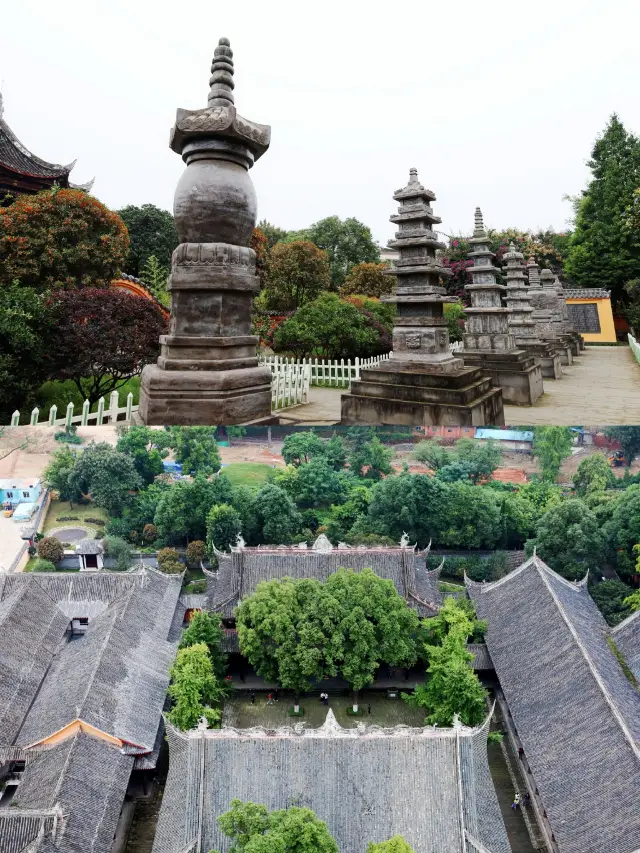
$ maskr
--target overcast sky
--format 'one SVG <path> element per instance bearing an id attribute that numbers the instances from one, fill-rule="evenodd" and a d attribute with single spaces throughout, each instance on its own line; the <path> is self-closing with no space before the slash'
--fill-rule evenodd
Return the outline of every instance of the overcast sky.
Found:
<path id="1" fill-rule="evenodd" d="M 243 117 L 272 126 L 272 146 L 251 171 L 258 195 L 259 215 L 286 229 L 298 229 L 328 215 L 354 216 L 368 224 L 382 245 L 394 235 L 387 218 L 394 212 L 393 191 L 406 183 L 410 166 L 417 166 L 422 183 L 436 192 L 442 232 L 458 234 L 472 229 L 474 207 L 481 204 L 487 226 L 565 229 L 572 210 L 562 196 L 580 192 L 589 177 L 586 164 L 594 140 L 615 110 L 628 129 L 640 134 L 640 2 L 636 0 L 516 0 L 459 0 L 434 6 L 424 0 L 380 3 L 326 0 L 321 3 L 239 0 L 107 0 L 4 0 L 0 28 L 0 65 L 6 120 L 24 144 L 42 158 L 63 164 L 78 158 L 71 179 L 81 183 L 95 176 L 94 194 L 112 208 L 149 202 L 171 210 L 174 189 L 184 164 L 167 146 L 176 108 L 206 107 L 211 58 L 219 36 L 229 37 L 234 53 L 237 109 Z"/>

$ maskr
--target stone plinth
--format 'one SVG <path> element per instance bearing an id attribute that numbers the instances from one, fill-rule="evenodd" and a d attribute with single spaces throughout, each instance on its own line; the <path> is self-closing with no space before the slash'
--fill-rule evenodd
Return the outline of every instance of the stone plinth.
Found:
<path id="1" fill-rule="evenodd" d="M 174 252 L 168 289 L 172 292 L 169 332 L 160 338 L 161 354 L 156 364 L 145 367 L 141 378 L 140 416 L 146 424 L 168 424 L 203 425 L 271 422 L 271 370 L 259 365 L 257 355 L 258 337 L 251 334 L 252 299 L 259 289 L 254 253 L 250 244 L 257 213 L 256 196 L 248 170 L 270 146 L 270 128 L 239 117 L 234 104 L 233 55 L 227 39 L 221 39 L 214 53 L 207 108 L 196 110 L 178 110 L 170 141 L 170 148 L 181 155 L 187 166 L 175 190 L 174 213 L 180 244 Z"/>
<path id="2" fill-rule="evenodd" d="M 472 276 L 472 284 L 465 286 L 471 295 L 471 307 L 466 309 L 467 319 L 461 354 L 466 366 L 481 368 L 489 374 L 495 384 L 501 387 L 505 401 L 523 405 L 533 405 L 543 392 L 543 383 L 541 367 L 534 356 L 517 346 L 515 337 L 509 325 L 510 310 L 502 305 L 501 297 L 506 291 L 505 287 L 497 283 L 496 275 L 499 271 L 492 262 L 495 255 L 491 251 L 480 208 L 476 208 L 474 233 L 470 240 L 473 250 L 468 254 L 475 264 L 469 271 Z"/>
<path id="3" fill-rule="evenodd" d="M 543 379 L 557 379 L 563 376 L 559 352 L 538 337 L 537 325 L 533 317 L 534 309 L 530 302 L 524 269 L 524 255 L 516 250 L 515 245 L 511 244 L 509 252 L 504 255 L 506 282 L 506 306 L 509 311 L 508 320 L 510 331 L 514 335 L 517 347 L 531 355 L 539 362 Z"/>
<path id="4" fill-rule="evenodd" d="M 363 371 L 361 379 L 351 384 L 350 392 L 342 397 L 342 423 L 347 424 L 376 424 L 432 425 L 448 423 L 463 424 L 502 424 L 504 420 L 501 391 L 477 370 L 466 368 L 462 359 L 452 356 L 443 305 L 454 300 L 448 297 L 438 279 L 451 273 L 437 261 L 436 250 L 446 248 L 438 241 L 433 225 L 441 221 L 433 212 L 431 202 L 435 200 L 435 194 L 418 183 L 417 170 L 411 168 L 408 185 L 394 193 L 394 199 L 399 202 L 398 213 L 390 219 L 399 228 L 389 246 L 400 253 L 390 273 L 398 278 L 394 295 L 382 299 L 397 304 L 397 313 L 393 333 L 393 356 L 379 367 Z"/>
<path id="5" fill-rule="evenodd" d="M 534 309 L 533 318 L 536 322 L 537 335 L 539 339 L 551 345 L 558 355 L 562 365 L 571 365 L 573 361 L 571 347 L 559 337 L 559 330 L 556 312 L 557 304 L 557 296 L 550 293 L 549 288 L 543 289 L 539 267 L 532 256 L 527 265 L 529 284 L 528 292 L 531 305 Z"/>

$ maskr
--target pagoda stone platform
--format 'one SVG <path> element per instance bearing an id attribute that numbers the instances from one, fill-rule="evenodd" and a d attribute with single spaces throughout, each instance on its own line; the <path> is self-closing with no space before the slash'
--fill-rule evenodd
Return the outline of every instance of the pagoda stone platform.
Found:
<path id="1" fill-rule="evenodd" d="M 398 284 L 394 295 L 382 299 L 396 304 L 398 312 L 394 324 L 392 357 L 380 366 L 362 370 L 360 379 L 351 383 L 349 394 L 342 395 L 341 423 L 345 425 L 368 424 L 404 425 L 504 425 L 502 392 L 482 370 L 467 366 L 450 352 L 447 323 L 442 311 L 444 303 L 453 301 L 439 284 L 439 278 L 451 274 L 436 258 L 436 250 L 446 248 L 438 240 L 432 225 L 441 221 L 434 213 L 429 203 L 435 200 L 435 194 L 418 183 L 417 170 L 411 168 L 408 185 L 394 193 L 394 199 L 400 203 L 397 214 L 390 218 L 398 227 L 395 240 L 388 245 L 399 250 L 400 256 L 388 274 L 397 276 Z"/>
<path id="2" fill-rule="evenodd" d="M 520 405 L 533 405 L 543 393 L 543 381 L 541 367 L 535 357 L 518 346 L 509 325 L 510 309 L 502 306 L 501 295 L 508 289 L 497 283 L 496 275 L 498 271 L 493 265 L 494 255 L 491 251 L 480 208 L 476 208 L 474 233 L 470 241 L 473 248 L 469 255 L 475 265 L 469 270 L 473 282 L 465 287 L 471 294 L 471 307 L 466 309 L 467 321 L 463 339 L 464 347 L 460 354 L 466 366 L 482 369 L 490 376 L 494 384 L 501 387 L 504 401 Z"/>

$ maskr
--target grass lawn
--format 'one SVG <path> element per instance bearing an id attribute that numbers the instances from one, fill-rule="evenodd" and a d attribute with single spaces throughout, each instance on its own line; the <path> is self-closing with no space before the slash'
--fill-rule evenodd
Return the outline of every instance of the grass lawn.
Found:
<path id="1" fill-rule="evenodd" d="M 320 727 L 325 721 L 328 709 L 321 704 L 317 695 L 302 698 L 300 704 L 305 712 L 303 717 L 291 717 L 288 713 L 293 704 L 293 694 L 281 694 L 278 702 L 271 706 L 267 705 L 267 691 L 256 692 L 256 704 L 251 706 L 249 691 L 237 691 L 224 703 L 223 714 L 223 724 L 239 728 L 249 728 L 253 726 L 290 726 L 298 722 L 303 722 L 310 728 Z M 368 723 L 388 727 L 402 724 L 412 726 L 423 726 L 427 714 L 425 710 L 411 707 L 401 699 L 387 699 L 385 692 L 361 691 L 358 707 L 364 712 L 361 716 L 350 716 L 346 710 L 351 707 L 351 696 L 330 696 L 329 706 L 333 711 L 339 724 L 346 728 L 356 727 L 360 723 Z M 371 705 L 371 716 L 367 712 L 367 705 Z"/>
<path id="2" fill-rule="evenodd" d="M 71 510 L 67 501 L 62 502 L 54 498 L 50 504 L 42 531 L 46 536 L 51 531 L 57 528 L 78 526 L 90 528 L 100 534 L 104 533 L 104 526 L 87 521 L 87 518 L 100 519 L 106 522 L 108 518 L 107 513 L 102 509 L 89 504 L 74 504 Z M 72 520 L 59 521 L 60 517 Z"/>
<path id="3" fill-rule="evenodd" d="M 223 468 L 222 471 L 229 479 L 234 486 L 245 486 L 257 492 L 266 482 L 270 472 L 273 470 L 271 466 L 265 463 L 243 463 L 231 463 Z"/>

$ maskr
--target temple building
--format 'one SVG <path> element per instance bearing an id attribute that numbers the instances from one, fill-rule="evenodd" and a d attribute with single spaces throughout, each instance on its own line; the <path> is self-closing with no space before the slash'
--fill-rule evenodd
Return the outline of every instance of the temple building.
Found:
<path id="1" fill-rule="evenodd" d="M 421 553 L 404 538 L 398 547 L 349 546 L 341 543 L 335 548 L 325 535 L 321 534 L 309 549 L 306 545 L 246 547 L 241 537 L 228 554 L 216 550 L 219 567 L 216 574 L 207 571 L 207 608 L 221 614 L 228 627 L 234 626 L 233 611 L 240 601 L 253 593 L 259 582 L 288 577 L 293 579 L 313 578 L 323 582 L 340 568 L 359 570 L 370 568 L 381 578 L 392 580 L 399 594 L 425 616 L 434 616 L 442 602 L 442 596 L 439 590 L 439 576 L 443 565 L 428 572 L 426 565 L 429 549 Z"/>
<path id="2" fill-rule="evenodd" d="M 34 155 L 18 139 L 5 120 L 2 94 L 0 92 L 0 205 L 10 204 L 17 196 L 25 194 L 34 194 L 57 185 L 63 188 L 73 188 L 89 192 L 93 185 L 93 179 L 85 184 L 77 185 L 70 182 L 70 174 L 75 164 L 75 161 L 67 165 L 52 164 Z"/>
<path id="3" fill-rule="evenodd" d="M 467 318 L 461 355 L 466 366 L 480 368 L 491 378 L 493 384 L 501 388 L 503 399 L 508 402 L 523 405 L 532 405 L 543 395 L 543 381 L 540 363 L 531 353 L 518 347 L 509 323 L 510 309 L 502 304 L 502 295 L 507 291 L 505 286 L 498 284 L 496 276 L 499 271 L 493 264 L 495 254 L 490 249 L 489 238 L 485 229 L 481 210 L 478 206 L 475 211 L 475 225 L 473 235 L 469 241 L 472 247 L 469 257 L 474 263 L 469 270 L 473 282 L 464 288 L 471 294 L 471 306 L 466 309 Z"/>
<path id="4" fill-rule="evenodd" d="M 574 289 L 564 289 L 563 293 L 567 306 L 569 318 L 575 330 L 580 333 L 586 343 L 615 343 L 617 339 L 614 319 L 609 291 L 602 289 L 576 288 Z"/>
<path id="5" fill-rule="evenodd" d="M 143 783 L 148 774 L 153 775 L 164 733 L 162 714 L 184 611 L 178 606 L 182 576 L 164 575 L 154 569 L 123 573 L 0 574 L 0 850 L 4 853 L 52 853 L 109 853 L 130 782 Z"/>
<path id="6" fill-rule="evenodd" d="M 398 305 L 393 331 L 393 352 L 390 358 L 378 367 L 362 369 L 360 379 L 351 382 L 349 392 L 341 397 L 341 421 L 342 425 L 369 424 L 485 426 L 504 424 L 502 391 L 480 367 L 469 367 L 451 352 L 447 323 L 443 313 L 443 304 L 455 301 L 440 284 L 440 280 L 452 274 L 438 259 L 436 252 L 445 249 L 433 227 L 442 220 L 435 215 L 431 203 L 437 196 L 419 182 L 416 168 L 411 168 L 407 185 L 394 193 L 393 198 L 399 203 L 398 210 L 389 220 L 399 228 L 388 247 L 399 250 L 399 257 L 387 273 L 396 277 L 398 282 L 395 293 L 381 300 Z"/>
<path id="7" fill-rule="evenodd" d="M 389 728 L 363 724 L 354 729 L 341 728 L 330 708 L 324 725 L 316 729 L 297 727 L 202 730 L 179 732 L 167 724 L 170 766 L 152 853 L 207 853 L 211 850 L 228 850 L 229 840 L 221 833 L 217 819 L 230 808 L 233 798 L 264 804 L 270 810 L 296 806 L 311 809 L 327 826 L 341 853 L 362 853 L 369 841 L 380 842 L 399 834 L 418 853 L 512 853 L 486 758 L 489 717 L 481 727 L 471 729 L 456 723 L 452 729 L 395 727 Z"/>
<path id="8" fill-rule="evenodd" d="M 479 618 L 487 621 L 486 644 L 509 710 L 504 716 L 508 728 L 513 727 L 522 751 L 520 757 L 535 806 L 540 799 L 540 811 L 550 828 L 550 848 L 559 853 L 636 853 L 640 848 L 640 807 L 637 800 L 640 781 L 640 694 L 624 672 L 617 654 L 625 654 L 637 672 L 640 647 L 637 615 L 611 631 L 588 591 L 586 580 L 571 583 L 556 573 L 535 555 L 513 572 L 490 584 L 466 581 Z"/>

